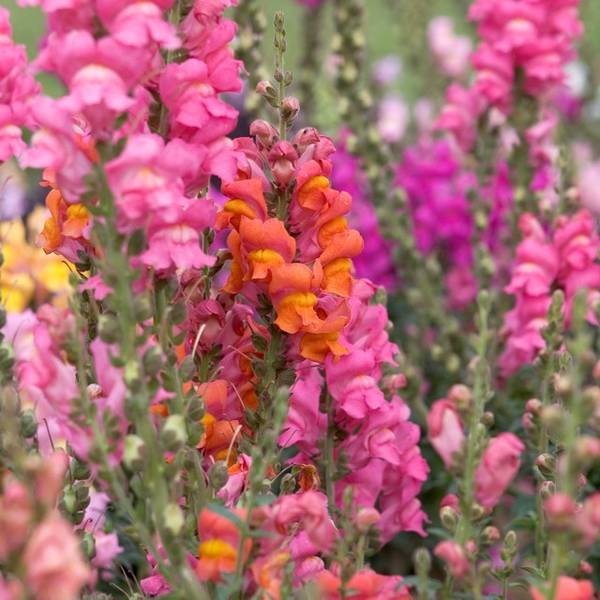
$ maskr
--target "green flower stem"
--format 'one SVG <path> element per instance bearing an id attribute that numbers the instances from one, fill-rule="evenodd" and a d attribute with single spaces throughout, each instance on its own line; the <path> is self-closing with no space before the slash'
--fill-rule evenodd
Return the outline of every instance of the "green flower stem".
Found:
<path id="1" fill-rule="evenodd" d="M 557 491 L 564 493 L 576 500 L 577 494 L 577 483 L 578 471 L 574 454 L 576 441 L 583 421 L 583 386 L 585 374 L 585 356 L 592 343 L 592 338 L 585 320 L 587 309 L 587 294 L 585 290 L 575 296 L 573 309 L 571 329 L 574 333 L 570 340 L 566 343 L 571 359 L 567 373 L 571 388 L 563 404 L 564 413 L 560 444 L 562 448 L 561 458 L 563 465 L 557 474 L 556 483 Z M 558 532 L 551 541 L 549 552 L 548 583 L 546 596 L 547 600 L 555 599 L 559 576 L 563 573 L 568 553 L 568 540 L 564 539 L 564 534 Z"/>
<path id="2" fill-rule="evenodd" d="M 149 514 L 168 557 L 169 569 L 176 573 L 175 583 L 178 588 L 185 590 L 189 598 L 206 598 L 200 586 L 196 584 L 187 564 L 184 548 L 173 540 L 171 535 L 164 530 L 161 516 L 169 501 L 169 487 L 165 477 L 165 469 L 163 453 L 149 413 L 151 398 L 138 349 L 137 320 L 134 311 L 134 299 L 132 291 L 133 274 L 127 257 L 122 251 L 123 241 L 117 232 L 115 206 L 103 168 L 98 168 L 96 172 L 99 189 L 100 208 L 104 213 L 106 223 L 97 225 L 103 229 L 105 257 L 99 266 L 108 265 L 114 290 L 113 297 L 117 308 L 115 315 L 121 333 L 120 356 L 124 364 L 125 379 L 131 395 L 132 419 L 136 432 L 144 442 L 147 454 L 146 469 L 142 480 L 148 494 L 145 509 Z M 135 517 L 135 512 L 124 491 L 117 486 L 116 491 L 138 526 L 140 521 Z M 107 475 L 116 483 L 105 457 Z M 147 544 L 149 540 L 146 532 L 142 541 Z M 154 557 L 159 561 L 159 555 L 153 550 Z M 106 454 L 106 446 L 101 454 Z"/>
<path id="3" fill-rule="evenodd" d="M 328 503 L 329 514 L 333 516 L 336 510 L 334 481 L 335 477 L 334 440 L 334 430 L 335 432 L 333 398 L 329 392 L 326 392 L 326 399 L 327 423 L 327 429 L 324 452 L 325 470 L 325 478 L 326 492 Z"/>

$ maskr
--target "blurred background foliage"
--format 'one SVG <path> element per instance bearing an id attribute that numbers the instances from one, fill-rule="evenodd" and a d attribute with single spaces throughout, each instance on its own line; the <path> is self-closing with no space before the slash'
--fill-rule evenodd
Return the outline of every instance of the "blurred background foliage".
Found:
<path id="1" fill-rule="evenodd" d="M 370 65 L 386 56 L 395 55 L 402 60 L 402 72 L 395 84 L 398 91 L 409 104 L 424 96 L 440 100 L 447 83 L 432 62 L 427 49 L 427 25 L 433 16 L 446 15 L 454 18 L 457 33 L 474 35 L 474 29 L 465 17 L 471 0 L 366 0 L 366 59 Z M 303 42 L 318 30 L 320 62 L 322 70 L 316 92 L 315 125 L 327 130 L 339 125 L 336 113 L 336 102 L 328 76 L 333 68 L 327 57 L 333 31 L 332 2 L 325 2 L 322 11 L 308 11 L 293 0 L 262 0 L 260 4 L 266 17 L 267 29 L 262 40 L 262 51 L 268 69 L 272 64 L 272 22 L 275 11 L 284 10 L 288 40 L 287 65 L 299 80 L 304 52 L 314 50 Z M 600 0 L 582 0 L 581 9 L 586 31 L 580 46 L 581 55 L 585 62 L 594 67 L 588 74 L 595 89 L 599 79 L 600 31 Z M 35 56 L 36 46 L 45 31 L 44 15 L 37 7 L 20 8 L 14 0 L 2 0 L 2 4 L 11 11 L 15 40 L 26 45 L 30 56 Z M 61 90 L 60 82 L 41 73 L 39 77 L 49 95 L 58 95 Z"/>

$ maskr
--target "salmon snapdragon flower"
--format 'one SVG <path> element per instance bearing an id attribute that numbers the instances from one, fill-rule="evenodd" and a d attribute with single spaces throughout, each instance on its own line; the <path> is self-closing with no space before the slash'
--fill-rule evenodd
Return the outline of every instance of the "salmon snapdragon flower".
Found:
<path id="1" fill-rule="evenodd" d="M 53 188 L 46 197 L 46 205 L 50 214 L 46 220 L 37 240 L 37 244 L 48 254 L 55 252 L 62 255 L 72 262 L 81 262 L 80 253 L 86 254 L 92 247 L 88 240 L 91 221 L 89 213 L 85 206 L 81 203 L 67 204 L 59 189 Z"/>
<path id="2" fill-rule="evenodd" d="M 234 572 L 239 559 L 240 531 L 238 526 L 231 520 L 205 507 L 200 513 L 198 521 L 198 532 L 200 540 L 198 551 L 198 561 L 196 565 L 196 572 L 201 581 L 222 581 L 222 574 Z M 241 559 L 246 561 L 252 547 L 252 540 L 246 539 L 243 545 L 242 555 Z M 245 516 L 245 511 L 238 509 L 234 514 L 242 520 Z"/>

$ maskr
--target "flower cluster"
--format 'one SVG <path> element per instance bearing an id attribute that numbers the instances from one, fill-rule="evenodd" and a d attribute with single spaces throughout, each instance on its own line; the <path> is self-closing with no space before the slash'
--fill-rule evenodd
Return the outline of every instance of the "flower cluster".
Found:
<path id="1" fill-rule="evenodd" d="M 403 57 L 388 57 L 365 74 L 365 4 L 359 0 L 334 3 L 330 54 L 327 58 L 321 25 L 330 14 L 320 0 L 303 0 L 302 101 L 287 94 L 294 81 L 286 51 L 289 40 L 283 12 L 274 15 L 274 63 L 271 78 L 254 44 L 266 26 L 259 2 L 231 0 L 18 0 L 44 11 L 47 30 L 33 62 L 13 40 L 7 11 L 0 8 L 0 188 L 2 255 L 0 328 L 0 600 L 75 600 L 127 589 L 144 598 L 341 598 L 405 600 L 433 597 L 505 598 L 527 587 L 535 600 L 592 599 L 600 528 L 597 466 L 600 462 L 600 362 L 597 335 L 600 274 L 594 145 L 579 142 L 596 114 L 582 85 L 565 87 L 576 40 L 583 34 L 576 0 L 473 0 L 467 17 L 478 25 L 476 50 L 449 17 L 438 17 L 430 7 L 399 6 Z M 335 100 L 319 78 L 323 64 L 334 66 Z M 331 131 L 332 138 L 307 124 L 314 112 Z M 417 89 L 420 98 L 400 97 L 392 87 Z M 243 78 L 256 90 L 242 104 Z M 60 85 L 46 96 L 47 75 Z M 30 213 L 42 190 L 46 205 Z M 583 110 L 569 109 L 569 93 Z"/>
<path id="2" fill-rule="evenodd" d="M 516 249 L 516 260 L 506 292 L 515 297 L 515 307 L 505 315 L 503 332 L 507 339 L 505 349 L 499 361 L 504 375 L 509 375 L 521 366 L 531 362 L 546 345 L 541 333 L 548 322 L 547 317 L 552 299 L 552 291 L 559 289 L 564 292 L 564 316 L 568 326 L 575 295 L 582 289 L 588 290 L 589 320 L 595 324 L 594 308 L 597 302 L 600 285 L 600 265 L 596 262 L 600 244 L 592 215 L 585 209 L 570 217 L 563 216 L 558 219 L 550 236 L 532 214 L 522 214 L 519 225 L 524 237 Z"/>

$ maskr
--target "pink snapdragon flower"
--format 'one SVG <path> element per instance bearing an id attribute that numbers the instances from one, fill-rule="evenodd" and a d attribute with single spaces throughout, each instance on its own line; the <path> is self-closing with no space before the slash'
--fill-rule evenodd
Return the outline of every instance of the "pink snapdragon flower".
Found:
<path id="1" fill-rule="evenodd" d="M 153 55 L 147 48 L 126 47 L 110 36 L 96 39 L 86 30 L 76 30 L 61 36 L 53 34 L 49 37 L 42 65 L 44 69 L 57 73 L 68 88 L 69 93 L 57 102 L 71 113 L 80 112 L 86 117 L 96 135 L 107 136 L 117 116 L 131 107 L 135 102 L 128 93 L 141 79 L 145 72 L 149 70 Z"/>
<path id="2" fill-rule="evenodd" d="M 39 93 L 39 86 L 28 69 L 27 56 L 24 46 L 15 44 L 12 39 L 12 29 L 10 25 L 8 10 L 0 7 L 0 54 L 2 58 L 0 65 L 0 163 L 14 155 L 18 155 L 26 147 L 21 137 L 21 126 L 31 124 L 29 104 L 31 99 Z"/>
<path id="3" fill-rule="evenodd" d="M 78 135 L 72 117 L 60 102 L 40 95 L 31 104 L 31 114 L 37 128 L 32 137 L 30 147 L 24 151 L 20 157 L 20 166 L 45 169 L 45 174 L 55 182 L 66 202 L 70 204 L 80 202 L 80 196 L 86 191 L 85 178 L 91 171 L 94 155 L 93 146 L 86 145 L 83 136 Z"/>
<path id="4" fill-rule="evenodd" d="M 518 472 L 520 465 L 520 457 L 525 448 L 524 443 L 512 433 L 502 433 L 496 437 L 491 439 L 483 455 L 475 474 L 475 494 L 478 502 L 485 508 L 491 509 L 498 503 L 507 488 Z"/>
<path id="5" fill-rule="evenodd" d="M 132 3 L 126 0 L 99 0 L 96 4 L 96 8 L 99 18 L 110 33 L 117 41 L 125 46 L 138 47 L 148 47 L 153 42 L 168 50 L 176 50 L 180 45 L 180 41 L 177 36 L 174 26 L 164 19 L 164 12 L 171 8 L 174 0 L 148 0 Z"/>
<path id="6" fill-rule="evenodd" d="M 451 540 L 447 540 L 437 544 L 434 550 L 434 554 L 439 558 L 443 560 L 452 576 L 458 579 L 465 577 L 468 573 L 470 568 L 469 563 L 464 550 L 457 542 Z"/>
<path id="7" fill-rule="evenodd" d="M 210 256 L 204 252 L 201 246 L 201 237 L 202 231 L 214 223 L 215 211 L 214 203 L 207 199 L 181 199 L 167 212 L 154 214 L 148 227 L 148 249 L 142 254 L 141 259 L 144 264 L 155 269 L 159 273 L 163 275 L 174 272 L 176 270 L 199 269 L 205 266 L 212 266 L 216 260 L 214 256 Z"/>
<path id="8" fill-rule="evenodd" d="M 21 482 L 5 477 L 3 483 L 3 491 L 0 497 L 0 561 L 5 562 L 11 553 L 22 547 L 32 526 L 34 515 L 34 507 L 27 489 Z"/>
<path id="9" fill-rule="evenodd" d="M 119 227 L 125 233 L 146 225 L 155 213 L 162 220 L 175 222 L 180 212 L 179 206 L 184 192 L 182 176 L 189 167 L 183 160 L 183 148 L 174 141 L 165 145 L 162 138 L 155 134 L 141 134 L 130 136 L 122 153 L 106 165 L 107 178 L 119 210 Z"/>
<path id="10" fill-rule="evenodd" d="M 454 24 L 451 18 L 444 16 L 438 16 L 431 20 L 428 26 L 427 35 L 430 48 L 436 61 L 445 75 L 454 78 L 458 78 L 464 74 L 468 66 L 468 61 L 472 48 L 472 44 L 469 38 L 465 36 L 456 35 L 454 28 Z"/>
<path id="11" fill-rule="evenodd" d="M 531 362 L 545 346 L 541 331 L 547 322 L 547 314 L 551 301 L 551 293 L 554 288 L 563 289 L 565 296 L 564 308 L 565 324 L 569 325 L 574 297 L 579 290 L 587 289 L 588 321 L 595 323 L 594 307 L 600 297 L 600 266 L 596 261 L 600 247 L 600 238 L 597 233 L 592 215 L 585 209 L 572 216 L 562 215 L 556 222 L 552 240 L 535 217 L 527 213 L 521 216 L 520 227 L 525 237 L 517 248 L 517 256 L 510 283 L 504 290 L 516 297 L 515 307 L 505 315 L 503 334 L 507 335 L 506 347 L 500 358 L 501 369 L 505 376 L 510 375 L 522 365 Z"/>
<path id="12" fill-rule="evenodd" d="M 83 562 L 78 540 L 74 535 L 71 527 L 56 511 L 48 515 L 35 529 L 28 542 L 22 558 L 26 567 L 26 582 L 28 587 L 39 600 L 76 600 L 83 586 L 90 580 L 90 568 Z"/>
<path id="13" fill-rule="evenodd" d="M 457 452 L 461 451 L 465 438 L 463 424 L 455 404 L 451 400 L 443 399 L 433 403 L 427 417 L 427 422 L 429 434 L 429 438 L 433 447 L 440 456 L 447 467 L 451 467 L 454 462 L 454 458 Z"/>

